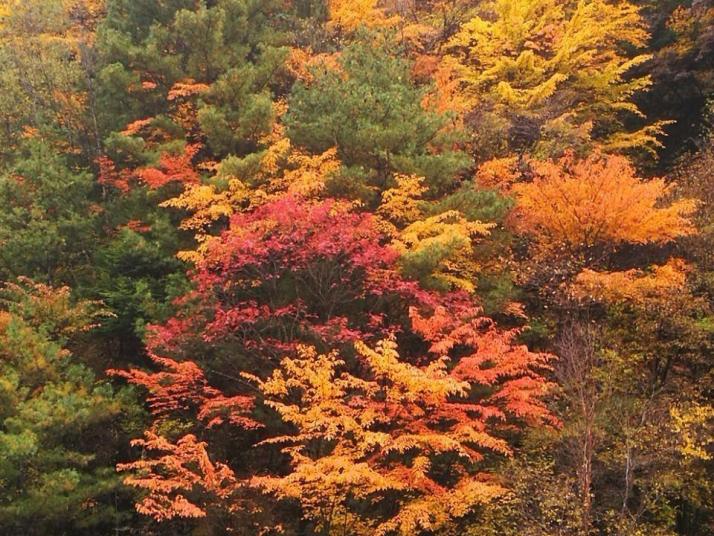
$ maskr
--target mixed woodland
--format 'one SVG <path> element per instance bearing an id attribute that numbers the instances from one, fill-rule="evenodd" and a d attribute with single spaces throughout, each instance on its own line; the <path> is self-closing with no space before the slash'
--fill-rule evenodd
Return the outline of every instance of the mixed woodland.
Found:
<path id="1" fill-rule="evenodd" d="M 0 534 L 10 536 L 708 536 L 714 527 L 714 0 L 0 0 Z"/>

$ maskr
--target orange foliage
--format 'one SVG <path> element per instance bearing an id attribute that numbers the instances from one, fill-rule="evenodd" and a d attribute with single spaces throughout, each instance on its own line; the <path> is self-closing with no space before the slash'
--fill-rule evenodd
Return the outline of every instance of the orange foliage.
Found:
<path id="1" fill-rule="evenodd" d="M 439 63 L 439 59 L 434 56 L 422 56 L 417 57 L 414 68 L 414 75 L 419 78 L 428 75 L 433 82 L 434 89 L 424 97 L 423 108 L 432 109 L 442 114 L 447 113 L 453 114 L 458 122 L 458 126 L 462 126 L 463 118 L 472 108 L 472 103 L 465 96 L 461 88 L 461 83 L 458 74 L 450 63 L 446 62 Z"/>
<path id="2" fill-rule="evenodd" d="M 158 167 L 148 167 L 137 170 L 136 175 L 151 189 L 157 189 L 171 182 L 179 182 L 185 184 L 194 184 L 199 182 L 200 178 L 198 174 L 195 170 L 192 163 L 193 159 L 201 148 L 201 144 L 186 144 L 182 155 L 172 155 L 168 153 L 161 153 Z"/>
<path id="3" fill-rule="evenodd" d="M 379 7 L 379 0 L 329 0 L 328 4 L 329 10 L 329 19 L 328 26 L 334 28 L 347 31 L 352 31 L 363 25 L 369 27 L 374 27 L 387 26 L 395 22 L 399 19 L 395 17 L 388 17 L 383 9 Z"/>
<path id="4" fill-rule="evenodd" d="M 147 491 L 147 495 L 136 504 L 137 511 L 161 521 L 177 518 L 198 518 L 206 516 L 206 505 L 227 500 L 239 485 L 233 472 L 227 465 L 211 462 L 206 449 L 206 444 L 197 440 L 195 436 L 189 434 L 180 439 L 175 444 L 149 430 L 145 435 L 145 439 L 135 439 L 131 444 L 159 456 L 144 458 L 138 461 L 118 465 L 117 470 L 133 472 L 130 476 L 125 477 L 124 482 L 128 485 Z"/>
<path id="5" fill-rule="evenodd" d="M 673 294 L 681 291 L 686 287 L 687 265 L 682 259 L 671 259 L 667 264 L 660 266 L 654 266 L 648 274 L 640 270 L 630 270 L 623 272 L 598 272 L 587 269 L 579 274 L 573 286 L 573 292 L 577 298 L 588 298 L 598 301 L 615 303 L 622 302 L 642 304 L 652 300 L 656 301 L 665 300 Z"/>
<path id="6" fill-rule="evenodd" d="M 518 157 L 507 157 L 494 159 L 483 163 L 478 169 L 475 178 L 476 183 L 481 187 L 497 189 L 503 192 L 508 192 L 514 183 L 520 178 L 521 174 L 518 168 Z"/>
<path id="7" fill-rule="evenodd" d="M 228 422 L 246 429 L 261 427 L 259 423 L 247 416 L 253 408 L 253 398 L 246 396 L 225 397 L 221 392 L 209 385 L 201 369 L 191 361 L 178 362 L 171 359 L 150 354 L 150 358 L 164 370 L 157 372 L 146 372 L 136 369 L 126 370 L 108 370 L 109 374 L 127 379 L 130 383 L 141 386 L 148 390 L 147 402 L 152 413 L 158 420 L 177 412 L 194 412 L 199 420 L 205 422 L 210 427 Z"/>
<path id="8" fill-rule="evenodd" d="M 318 69 L 326 71 L 340 72 L 342 68 L 338 61 L 341 52 L 315 54 L 309 49 L 293 47 L 288 55 L 285 66 L 289 73 L 297 79 L 307 83 L 313 82 L 314 78 L 313 70 Z"/>
<path id="9" fill-rule="evenodd" d="M 305 516 L 322 528 L 329 526 L 343 528 L 363 524 L 361 533 L 387 534 L 396 530 L 403 534 L 415 534 L 422 530 L 436 529 L 501 495 L 505 491 L 498 484 L 468 470 L 470 464 L 482 458 L 481 448 L 504 454 L 510 452 L 504 441 L 488 435 L 477 406 L 463 402 L 470 385 L 448 374 L 445 359 L 438 359 L 428 366 L 417 367 L 401 361 L 393 341 L 387 340 L 378 344 L 374 350 L 361 343 L 355 347 L 373 377 L 365 381 L 344 371 L 344 363 L 335 353 L 318 356 L 313 349 L 302 347 L 297 359 L 286 359 L 269 380 L 259 383 L 269 405 L 298 430 L 297 434 L 272 438 L 266 443 L 283 443 L 292 460 L 293 471 L 285 477 L 255 477 L 251 483 L 279 497 L 296 499 L 301 502 Z M 372 524 L 350 511 L 349 500 L 369 498 L 374 504 L 384 499 L 399 491 L 399 508 L 391 518 Z M 430 472 L 440 466 L 439 457 L 450 453 L 455 457 L 447 470 L 456 482 L 452 485 L 441 484 Z M 326 442 L 322 456 L 310 456 L 310 445 L 316 441 Z"/>
<path id="10" fill-rule="evenodd" d="M 129 192 L 130 188 L 130 182 L 132 175 L 130 171 L 126 170 L 117 170 L 114 162 L 108 156 L 99 156 L 96 161 L 99 167 L 99 173 L 97 182 L 102 185 L 106 185 L 115 188 L 124 194 Z"/>
<path id="11" fill-rule="evenodd" d="M 133 136 L 141 132 L 144 128 L 148 126 L 153 122 L 153 118 L 147 118 L 134 121 L 125 127 L 125 129 L 120 133 L 126 136 Z"/>
<path id="12" fill-rule="evenodd" d="M 439 68 L 440 59 L 437 55 L 425 54 L 420 54 L 415 58 L 413 67 L 412 68 L 412 76 L 418 81 L 426 81 L 431 79 Z"/>
<path id="13" fill-rule="evenodd" d="M 594 154 L 581 161 L 569 154 L 558 161 L 532 162 L 535 177 L 532 182 L 516 185 L 513 189 L 518 201 L 519 223 L 522 230 L 535 238 L 539 246 L 547 250 L 558 247 L 577 248 L 629 243 L 636 244 L 662 244 L 696 232 L 690 219 L 696 208 L 696 201 L 687 199 L 664 204 L 663 200 L 671 189 L 662 179 L 643 180 L 637 177 L 634 168 L 625 157 Z"/>
<path id="14" fill-rule="evenodd" d="M 99 156 L 96 161 L 99 167 L 98 184 L 107 185 L 115 188 L 124 194 L 130 191 L 132 179 L 138 178 L 151 189 L 157 189 L 172 182 L 179 182 L 185 185 L 196 184 L 200 182 L 200 177 L 194 167 L 193 159 L 201 148 L 200 144 L 187 144 L 182 154 L 178 155 L 173 155 L 169 153 L 161 153 L 158 166 L 140 168 L 132 172 L 127 169 L 117 170 L 116 165 L 108 156 Z M 124 134 L 133 134 L 144 128 L 152 120 L 141 120 L 130 124 Z"/>
<path id="15" fill-rule="evenodd" d="M 310 81 L 312 77 L 307 66 L 308 63 L 312 57 L 312 52 L 308 49 L 296 47 L 291 47 L 285 62 L 285 68 L 296 80 L 300 80 L 305 82 Z"/>
<path id="16" fill-rule="evenodd" d="M 251 484 L 279 497 L 295 499 L 301 503 L 305 517 L 323 527 L 346 528 L 361 524 L 359 533 L 382 534 L 415 534 L 442 529 L 453 521 L 506 492 L 492 477 L 475 471 L 475 466 L 486 454 L 511 455 L 511 448 L 497 431 L 512 427 L 516 421 L 557 424 L 541 399 L 550 387 L 539 372 L 548 368 L 552 355 L 533 353 L 513 343 L 516 332 L 499 332 L 488 318 L 473 317 L 473 308 L 451 310 L 439 307 L 432 316 L 425 317 L 411 309 L 413 329 L 432 346 L 417 366 L 399 356 L 394 338 L 380 341 L 374 349 L 359 341 L 356 345 L 361 375 L 355 376 L 336 352 L 320 356 L 313 348 L 300 347 L 297 358 L 286 359 L 267 381 L 256 380 L 267 402 L 298 432 L 265 440 L 266 444 L 283 444 L 292 461 L 292 472 L 285 476 L 254 477 Z M 368 499 L 375 504 L 398 496 L 394 513 L 379 521 L 366 521 L 350 509 L 350 502 Z M 448 483 L 435 475 L 448 474 Z M 315 456 L 314 444 L 323 445 Z"/>
<path id="17" fill-rule="evenodd" d="M 151 230 L 151 226 L 144 223 L 140 220 L 133 219 L 128 221 L 125 225 L 121 226 L 121 228 L 125 228 L 138 233 L 146 233 Z"/>
<path id="18" fill-rule="evenodd" d="M 210 87 L 203 83 L 198 83 L 192 79 L 187 79 L 175 83 L 170 90 L 167 96 L 167 100 L 172 101 L 182 98 L 189 97 L 202 94 L 210 89 Z"/>
<path id="19" fill-rule="evenodd" d="M 432 317 L 424 317 L 414 308 L 409 310 L 414 330 L 431 344 L 429 351 L 435 355 L 447 355 L 458 348 L 462 354 L 451 374 L 460 380 L 479 385 L 494 387 L 495 391 L 478 406 L 479 413 L 486 419 L 494 417 L 503 420 L 512 417 L 524 419 L 533 424 L 545 422 L 557 425 L 541 398 L 553 386 L 545 381 L 539 372 L 548 369 L 553 356 L 549 354 L 530 352 L 526 346 L 515 344 L 519 330 L 500 331 L 491 319 L 484 317 L 470 317 L 468 312 L 457 315 L 443 307 L 437 307 Z"/>

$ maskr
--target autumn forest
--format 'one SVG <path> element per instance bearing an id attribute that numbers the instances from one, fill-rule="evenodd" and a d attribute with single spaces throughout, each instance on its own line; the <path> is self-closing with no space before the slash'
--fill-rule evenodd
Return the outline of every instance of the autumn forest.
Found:
<path id="1" fill-rule="evenodd" d="M 714 0 L 0 0 L 0 536 L 712 536 L 714 526 Z"/>

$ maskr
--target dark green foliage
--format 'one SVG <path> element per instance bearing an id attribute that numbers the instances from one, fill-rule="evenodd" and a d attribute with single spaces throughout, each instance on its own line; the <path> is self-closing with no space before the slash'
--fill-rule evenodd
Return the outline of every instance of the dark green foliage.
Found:
<path id="1" fill-rule="evenodd" d="M 450 210 L 459 210 L 469 221 L 476 221 L 502 223 L 514 205 L 513 200 L 494 190 L 483 189 L 467 183 L 450 195 L 446 196 L 434 203 L 430 204 L 427 208 L 428 213 L 434 215 Z"/>
<path id="2" fill-rule="evenodd" d="M 0 486 L 0 525 L 6 534 L 26 534 L 35 535 L 58 534 L 89 535 L 118 525 L 129 513 L 117 508 L 130 498 L 113 469 L 122 445 L 141 423 L 140 413 L 132 392 L 127 389 L 115 390 L 106 382 L 97 381 L 94 374 L 68 347 L 81 348 L 83 333 L 100 318 L 89 303 L 72 305 L 68 289 L 56 290 L 24 282 L 5 288 L 0 316 Z"/>
<path id="3" fill-rule="evenodd" d="M 161 3 L 159 7 L 149 7 L 146 2 L 120 1 L 109 3 L 109 15 L 99 31 L 99 45 L 103 66 L 98 75 L 100 83 L 98 99 L 103 112 L 101 122 L 105 131 L 121 130 L 127 123 L 167 111 L 171 104 L 167 99 L 168 91 L 178 82 L 215 83 L 199 107 L 199 122 L 212 149 L 222 155 L 232 153 L 245 154 L 254 150 L 259 137 L 269 132 L 273 117 L 271 77 L 281 66 L 285 53 L 281 46 L 283 39 L 280 31 L 276 31 L 276 12 L 279 2 L 250 0 L 220 0 L 216 2 L 193 2 L 181 1 Z"/>
<path id="4" fill-rule="evenodd" d="M 150 231 L 142 233 L 126 228 L 119 230 L 114 238 L 96 252 L 94 261 L 97 272 L 97 279 L 87 293 L 101 299 L 114 315 L 104 322 L 101 329 L 121 346 L 120 353 L 125 356 L 129 350 L 141 355 L 140 343 L 146 324 L 164 318 L 172 297 L 179 295 L 185 286 L 185 265 L 175 258 L 176 246 L 166 239 L 175 235 L 173 229 L 167 221 L 159 219 L 150 225 Z"/>
<path id="5" fill-rule="evenodd" d="M 333 189 L 340 190 L 351 188 L 355 195 L 367 197 L 371 191 L 384 189 L 394 172 L 424 175 L 433 194 L 453 189 L 455 178 L 470 165 L 469 158 L 462 152 L 448 148 L 454 134 L 447 136 L 442 130 L 448 123 L 448 117 L 423 109 L 421 102 L 425 91 L 412 83 L 409 62 L 401 58 L 395 51 L 372 42 L 369 35 L 364 35 L 363 41 L 346 47 L 340 58 L 341 71 L 323 69 L 315 72 L 316 80 L 308 85 L 299 82 L 293 90 L 285 120 L 291 140 L 310 151 L 318 153 L 337 146 L 339 156 L 346 169 L 344 182 L 338 181 Z"/>
<path id="6" fill-rule="evenodd" d="M 91 207 L 92 176 L 84 171 L 71 169 L 65 157 L 61 156 L 44 143 L 33 141 L 25 144 L 15 157 L 17 163 L 0 176 L 0 205 L 4 208 L 0 213 L 0 275 L 5 279 L 23 275 L 49 282 L 77 282 L 89 269 L 90 251 L 91 245 L 96 236 L 96 217 Z"/>

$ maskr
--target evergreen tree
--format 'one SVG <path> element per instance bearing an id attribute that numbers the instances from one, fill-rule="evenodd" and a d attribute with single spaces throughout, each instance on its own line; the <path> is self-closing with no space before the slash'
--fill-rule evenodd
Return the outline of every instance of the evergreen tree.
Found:
<path id="1" fill-rule="evenodd" d="M 122 487 L 113 467 L 127 434 L 141 423 L 139 410 L 130 390 L 113 388 L 105 381 L 98 381 L 89 367 L 73 352 L 85 334 L 99 318 L 91 303 L 73 304 L 68 288 L 56 289 L 22 280 L 20 284 L 5 286 L 0 314 L 0 490 L 0 525 L 5 533 L 34 535 L 59 534 L 89 535 L 109 531 L 128 517 L 123 506 L 130 497 Z"/>
<path id="2" fill-rule="evenodd" d="M 25 142 L 15 157 L 17 163 L 12 166 L 0 176 L 0 202 L 4 208 L 0 215 L 0 276 L 6 280 L 19 276 L 28 276 L 47 282 L 77 284 L 92 267 L 88 264 L 92 243 L 97 237 L 96 214 L 91 204 L 92 176 L 85 171 L 76 171 L 70 167 L 66 157 L 57 153 L 47 144 L 38 140 L 30 140 Z"/>
<path id="3" fill-rule="evenodd" d="M 431 195 L 452 190 L 458 177 L 469 165 L 469 160 L 463 152 L 453 149 L 454 135 L 447 133 L 448 117 L 422 107 L 425 90 L 415 85 L 410 76 L 410 64 L 387 45 L 378 45 L 366 34 L 361 40 L 343 49 L 336 68 L 324 68 L 315 73 L 315 80 L 308 84 L 299 82 L 292 92 L 285 121 L 290 140 L 312 152 L 321 152 L 335 146 L 344 168 L 333 184 L 333 191 L 373 201 L 374 195 L 390 187 L 394 172 L 424 176 Z"/>

